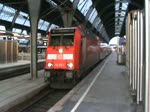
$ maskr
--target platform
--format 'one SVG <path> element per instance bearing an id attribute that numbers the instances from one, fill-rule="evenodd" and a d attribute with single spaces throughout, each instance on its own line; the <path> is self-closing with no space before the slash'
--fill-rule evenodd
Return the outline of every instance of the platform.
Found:
<path id="1" fill-rule="evenodd" d="M 4 112 L 11 108 L 12 107 L 20 103 L 29 98 L 30 98 L 36 94 L 41 90 L 47 86 L 47 83 L 44 82 L 44 77 L 43 75 L 44 71 L 42 70 L 38 72 L 38 79 L 32 80 L 31 79 L 31 75 L 29 74 L 27 74 L 13 78 L 8 79 L 6 80 L 0 81 L 0 112 Z"/>
<path id="2" fill-rule="evenodd" d="M 11 63 L 4 64 L 0 64 L 0 81 L 5 79 L 17 76 L 31 72 L 30 71 L 30 66 L 31 62 L 27 60 L 22 60 L 20 61 L 19 61 Z M 45 60 L 43 59 L 39 59 L 38 62 L 37 66 L 37 70 L 39 70 L 43 69 L 45 62 Z"/>
<path id="3" fill-rule="evenodd" d="M 111 52 L 113 53 L 109 56 L 94 69 L 87 77 L 83 80 L 72 90 L 62 99 L 51 108 L 48 112 L 134 112 L 135 108 L 133 104 L 132 98 L 129 91 L 128 78 L 128 76 L 126 72 L 126 67 L 122 65 L 118 65 L 117 62 L 117 56 L 116 52 Z"/>
<path id="4" fill-rule="evenodd" d="M 16 66 L 18 66 L 27 65 L 31 63 L 30 60 L 19 60 L 16 62 L 3 64 L 0 64 L 0 69 L 9 68 Z M 39 59 L 38 62 L 44 62 L 46 60 L 44 59 Z"/>

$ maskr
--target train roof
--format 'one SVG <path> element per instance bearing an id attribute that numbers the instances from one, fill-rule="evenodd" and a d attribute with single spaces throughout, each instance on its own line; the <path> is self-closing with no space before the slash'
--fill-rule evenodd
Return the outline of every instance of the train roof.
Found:
<path id="1" fill-rule="evenodd" d="M 61 30 L 68 29 L 66 30 L 71 29 L 76 29 L 78 27 L 66 27 L 62 28 L 55 28 L 50 30 L 60 30 L 63 29 Z"/>

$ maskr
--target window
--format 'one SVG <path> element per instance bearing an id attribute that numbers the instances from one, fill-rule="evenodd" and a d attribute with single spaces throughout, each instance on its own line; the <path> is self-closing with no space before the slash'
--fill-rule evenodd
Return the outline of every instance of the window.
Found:
<path id="1" fill-rule="evenodd" d="M 49 27 L 49 31 L 52 29 L 59 27 L 60 26 L 54 25 L 56 24 L 51 24 L 50 29 Z"/>
<path id="2" fill-rule="evenodd" d="M 1 11 L 4 5 L 0 3 L 0 11 Z"/>
<path id="3" fill-rule="evenodd" d="M 22 30 L 20 29 L 14 28 L 13 27 L 12 32 L 21 33 Z"/>
<path id="4" fill-rule="evenodd" d="M 63 34 L 59 35 L 61 34 L 57 35 L 58 34 L 54 35 L 52 33 L 52 35 L 50 39 L 50 46 L 73 46 L 74 41 L 74 37 L 71 33 L 71 35 L 66 34 L 68 35 Z"/>
<path id="5" fill-rule="evenodd" d="M 16 23 L 23 25 L 24 25 L 24 24 L 28 18 L 28 14 L 27 14 L 23 12 L 19 12 L 19 14 L 15 22 Z"/>
<path id="6" fill-rule="evenodd" d="M 2 12 L 0 14 L 0 19 L 8 21 L 12 22 L 10 21 L 12 21 L 14 16 L 16 12 L 16 10 L 10 7 L 0 5 L 0 8 Z"/>
<path id="7" fill-rule="evenodd" d="M 77 5 L 79 6 L 77 6 L 81 13 L 85 16 L 89 9 L 92 4 L 92 1 L 90 0 L 80 0 L 79 4 Z"/>
<path id="8" fill-rule="evenodd" d="M 61 38 L 60 36 L 51 36 L 50 41 L 50 46 L 60 46 L 60 42 Z"/>
<path id="9" fill-rule="evenodd" d="M 62 43 L 63 46 L 73 46 L 73 35 L 65 35 L 67 36 L 63 36 Z"/>
<path id="10" fill-rule="evenodd" d="M 30 25 L 29 16 L 28 16 L 24 24 L 25 26 L 29 26 L 30 28 Z"/>
<path id="11" fill-rule="evenodd" d="M 90 17 L 88 19 L 92 24 L 94 20 L 97 15 L 97 12 L 95 8 L 94 8 L 91 14 L 90 13 Z"/>
<path id="12" fill-rule="evenodd" d="M 6 26 L 1 26 L 0 24 L 0 30 L 6 30 L 5 27 Z"/>
<path id="13" fill-rule="evenodd" d="M 44 22 L 40 29 L 43 30 L 45 30 L 46 31 L 50 23 L 49 23 L 46 21 L 44 21 Z"/>

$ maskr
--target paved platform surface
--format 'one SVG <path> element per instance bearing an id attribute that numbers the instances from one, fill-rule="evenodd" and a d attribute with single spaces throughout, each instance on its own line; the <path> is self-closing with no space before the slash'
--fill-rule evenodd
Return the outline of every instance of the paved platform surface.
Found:
<path id="1" fill-rule="evenodd" d="M 47 86 L 47 83 L 44 82 L 44 77 L 43 75 L 44 71 L 42 70 L 38 72 L 38 79 L 32 80 L 31 81 L 31 76 L 30 74 L 26 74 L 21 76 L 16 77 L 1 81 L 0 82 L 0 112 L 4 112 L 8 110 L 10 108 L 20 103 L 21 102 L 22 102 L 26 99 L 30 98 L 31 97 L 38 93 L 40 90 Z"/>
<path id="2" fill-rule="evenodd" d="M 130 95 L 128 81 L 128 77 L 126 73 L 126 67 L 122 65 L 117 65 L 117 56 L 116 52 L 111 52 L 113 53 L 109 56 L 92 71 L 86 78 L 82 81 L 62 99 L 49 110 L 48 112 L 134 112 L 135 108 L 133 104 L 132 98 Z"/>

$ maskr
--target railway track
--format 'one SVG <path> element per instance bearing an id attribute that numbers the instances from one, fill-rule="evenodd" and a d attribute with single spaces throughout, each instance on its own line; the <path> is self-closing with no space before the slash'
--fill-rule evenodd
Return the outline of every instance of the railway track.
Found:
<path id="1" fill-rule="evenodd" d="M 33 98 L 28 101 L 26 101 L 19 105 L 7 111 L 10 112 L 46 112 L 48 110 L 55 104 L 64 96 L 70 91 L 68 90 L 56 90 L 48 88 L 46 89 L 45 90 L 41 92 Z"/>

